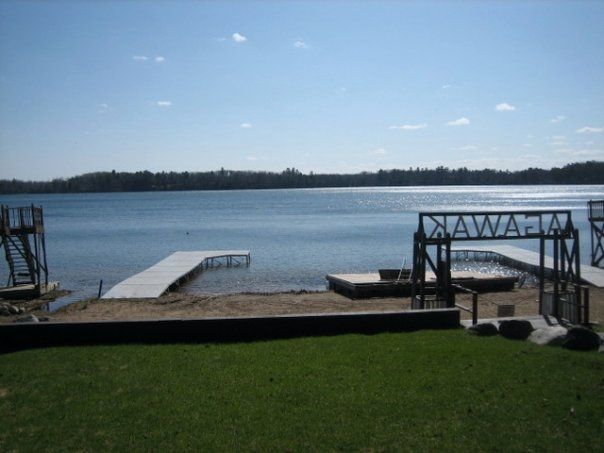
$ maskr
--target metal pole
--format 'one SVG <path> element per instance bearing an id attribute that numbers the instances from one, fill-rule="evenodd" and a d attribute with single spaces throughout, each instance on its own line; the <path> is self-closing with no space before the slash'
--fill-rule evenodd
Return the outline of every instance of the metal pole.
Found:
<path id="1" fill-rule="evenodd" d="M 558 284 L 559 274 L 559 231 L 557 228 L 554 232 L 554 243 L 553 258 L 554 262 L 553 277 L 554 288 L 553 289 L 553 315 L 558 318 L 559 312 L 558 308 L 559 302 L 559 288 Z"/>
<path id="2" fill-rule="evenodd" d="M 448 307 L 450 308 L 454 307 L 455 301 L 455 292 L 452 287 L 451 282 L 451 240 L 450 233 L 446 233 L 445 253 L 446 267 L 445 271 L 446 273 L 447 295 L 447 299 Z"/>
<path id="3" fill-rule="evenodd" d="M 540 238 L 540 246 L 539 269 L 539 314 L 543 315 L 543 303 L 544 281 L 544 267 L 545 245 L 545 240 L 542 235 Z"/>
<path id="4" fill-rule="evenodd" d="M 574 274 L 576 279 L 575 286 L 577 318 L 577 322 L 581 324 L 581 308 L 582 304 L 581 297 L 581 291 L 579 286 L 581 283 L 580 258 L 579 237 L 579 233 L 578 229 L 574 229 L 573 232 L 574 241 L 572 246 L 575 253 L 574 255 L 575 259 L 575 272 Z"/>
<path id="5" fill-rule="evenodd" d="M 420 308 L 423 309 L 425 301 L 425 276 L 426 268 L 425 270 L 426 262 L 426 237 L 425 233 L 422 233 L 421 238 L 421 243 L 420 258 L 421 262 L 420 267 Z"/>

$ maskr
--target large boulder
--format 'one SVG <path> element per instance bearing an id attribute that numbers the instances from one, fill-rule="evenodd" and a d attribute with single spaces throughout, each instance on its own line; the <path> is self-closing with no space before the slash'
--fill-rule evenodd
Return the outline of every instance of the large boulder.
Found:
<path id="1" fill-rule="evenodd" d="M 35 315 L 31 314 L 30 314 L 23 317 L 17 319 L 13 322 L 24 323 L 31 323 L 31 322 L 35 323 L 39 322 L 39 320 Z"/>
<path id="2" fill-rule="evenodd" d="M 490 323 L 479 323 L 468 328 L 468 333 L 479 336 L 493 336 L 498 334 L 497 328 L 494 324 Z"/>
<path id="3" fill-rule="evenodd" d="M 600 336 L 595 332 L 587 328 L 579 326 L 570 328 L 562 346 L 568 349 L 586 351 L 599 349 L 601 342 Z"/>
<path id="4" fill-rule="evenodd" d="M 567 333 L 567 329 L 561 326 L 550 326 L 538 329 L 533 331 L 528 338 L 528 340 L 536 344 L 540 345 L 561 346 L 565 340 Z"/>
<path id="5" fill-rule="evenodd" d="M 504 320 L 499 322 L 499 332 L 503 337 L 511 339 L 523 340 L 527 339 L 533 330 L 533 328 L 530 322 L 526 320 Z"/>

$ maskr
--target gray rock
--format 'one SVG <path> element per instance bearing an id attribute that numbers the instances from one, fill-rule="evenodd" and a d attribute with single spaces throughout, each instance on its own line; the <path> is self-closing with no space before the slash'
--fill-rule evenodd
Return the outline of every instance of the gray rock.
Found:
<path id="1" fill-rule="evenodd" d="M 32 314 L 30 314 L 20 318 L 18 318 L 14 321 L 17 322 L 22 322 L 20 323 L 31 322 L 35 323 L 39 322 L 38 318 L 34 315 Z"/>
<path id="2" fill-rule="evenodd" d="M 0 316 L 8 316 L 10 315 L 10 311 L 6 306 L 2 305 L 1 307 L 0 305 Z"/>
<path id="3" fill-rule="evenodd" d="M 15 306 L 9 305 L 8 308 L 10 313 L 13 314 L 19 314 L 19 308 Z"/>
<path id="4" fill-rule="evenodd" d="M 533 330 L 533 328 L 530 322 L 526 320 L 505 320 L 499 322 L 499 332 L 504 338 L 523 340 L 527 339 Z"/>
<path id="5" fill-rule="evenodd" d="M 536 344 L 540 345 L 561 346 L 565 340 L 567 333 L 567 329 L 561 326 L 552 326 L 539 329 L 533 331 L 528 338 L 528 340 Z"/>
<path id="6" fill-rule="evenodd" d="M 570 329 L 563 343 L 563 347 L 573 350 L 579 350 L 583 351 L 596 350 L 600 349 L 601 341 L 600 336 L 595 332 L 585 327 L 577 326 Z"/>
<path id="7" fill-rule="evenodd" d="M 497 328 L 494 324 L 490 323 L 479 323 L 468 328 L 468 333 L 479 336 L 493 336 L 498 334 Z"/>

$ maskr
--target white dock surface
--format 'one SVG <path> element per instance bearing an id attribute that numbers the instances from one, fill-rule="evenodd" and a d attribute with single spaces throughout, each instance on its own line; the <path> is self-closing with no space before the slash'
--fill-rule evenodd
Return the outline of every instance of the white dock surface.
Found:
<path id="1" fill-rule="evenodd" d="M 467 251 L 490 252 L 505 256 L 513 260 L 521 262 L 538 267 L 539 265 L 539 253 L 532 251 L 509 245 L 481 246 L 473 245 L 469 247 L 452 247 L 452 251 Z M 582 264 L 580 267 L 581 279 L 589 284 L 598 287 L 604 287 L 604 269 Z M 546 269 L 553 269 L 554 265 L 553 258 L 546 255 L 544 263 Z"/>
<path id="2" fill-rule="evenodd" d="M 178 251 L 151 267 L 117 284 L 101 297 L 102 299 L 119 298 L 157 298 L 166 292 L 170 286 L 189 274 L 193 272 L 207 260 L 214 258 L 232 257 L 249 258 L 250 251 Z"/>

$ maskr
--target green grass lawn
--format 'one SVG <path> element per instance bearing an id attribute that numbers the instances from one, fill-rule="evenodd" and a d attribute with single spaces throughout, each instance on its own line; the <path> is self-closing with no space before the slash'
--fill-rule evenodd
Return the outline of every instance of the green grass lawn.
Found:
<path id="1" fill-rule="evenodd" d="M 596 353 L 580 353 L 497 338 L 474 338 L 461 331 L 427 331 L 412 333 L 307 338 L 239 344 L 137 345 L 51 348 L 0 355 L 0 451 L 81 450 L 150 450 L 155 451 L 202 450 L 469 450 L 597 450 L 604 445 L 604 355 Z"/>

